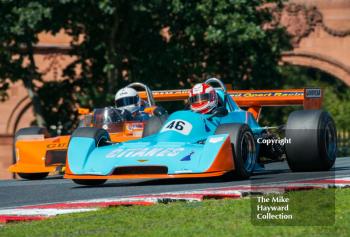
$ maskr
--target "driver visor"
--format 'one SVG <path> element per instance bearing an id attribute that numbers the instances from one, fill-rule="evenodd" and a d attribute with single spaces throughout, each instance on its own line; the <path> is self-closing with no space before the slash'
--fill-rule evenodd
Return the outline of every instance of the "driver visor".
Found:
<path id="1" fill-rule="evenodd" d="M 121 98 L 117 100 L 115 100 L 115 103 L 116 107 L 122 107 L 134 104 L 137 104 L 138 100 L 138 97 L 137 96 L 133 96 L 131 97 L 127 97 Z"/>
<path id="2" fill-rule="evenodd" d="M 192 104 L 200 103 L 204 102 L 208 102 L 210 99 L 210 94 L 208 93 L 204 93 L 206 94 L 197 94 L 190 97 L 189 98 L 189 102 Z"/>

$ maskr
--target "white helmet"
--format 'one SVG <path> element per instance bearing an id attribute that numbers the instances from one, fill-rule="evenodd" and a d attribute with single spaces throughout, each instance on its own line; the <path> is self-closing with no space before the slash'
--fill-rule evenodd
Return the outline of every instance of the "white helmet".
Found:
<path id="1" fill-rule="evenodd" d="M 133 113 L 139 110 L 141 105 L 141 100 L 136 90 L 132 88 L 126 87 L 121 89 L 116 93 L 115 98 L 115 104 L 116 108 L 121 109 L 125 109 L 132 113 Z"/>

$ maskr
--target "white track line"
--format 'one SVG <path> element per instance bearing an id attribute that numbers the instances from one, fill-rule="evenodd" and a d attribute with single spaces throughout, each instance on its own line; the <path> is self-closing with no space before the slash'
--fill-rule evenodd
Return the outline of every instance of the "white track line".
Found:
<path id="1" fill-rule="evenodd" d="M 62 214 L 77 213 L 91 211 L 98 210 L 98 208 L 89 208 L 69 209 L 58 209 L 54 208 L 50 209 L 44 209 L 35 208 L 31 209 L 14 209 L 0 210 L 0 215 L 19 216 L 44 216 L 48 217 Z"/>

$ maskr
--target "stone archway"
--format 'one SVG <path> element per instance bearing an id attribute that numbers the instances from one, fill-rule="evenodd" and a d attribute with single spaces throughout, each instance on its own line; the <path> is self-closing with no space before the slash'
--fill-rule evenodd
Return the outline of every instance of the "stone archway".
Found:
<path id="1" fill-rule="evenodd" d="M 16 103 L 13 109 L 10 114 L 6 124 L 6 133 L 9 134 L 14 134 L 18 129 L 18 125 L 23 116 L 31 107 L 31 102 L 29 98 L 29 96 L 25 96 Z"/>
<path id="2" fill-rule="evenodd" d="M 290 51 L 292 52 L 287 52 L 283 53 L 282 60 L 285 63 L 298 66 L 309 67 L 321 70 L 341 80 L 350 87 L 350 68 L 347 66 L 333 59 L 327 58 L 326 56 L 313 53 L 313 54 L 306 52 L 297 52 Z"/>
<path id="3" fill-rule="evenodd" d="M 283 53 L 282 58 L 282 62 L 288 64 L 315 68 L 328 73 L 343 81 L 346 85 L 350 86 L 350 1 L 342 0 L 335 0 L 331 1 L 323 0 L 291 0 L 282 7 L 272 7 L 273 16 L 274 16 L 272 24 L 273 27 L 281 26 L 285 27 L 291 38 L 293 50 Z"/>

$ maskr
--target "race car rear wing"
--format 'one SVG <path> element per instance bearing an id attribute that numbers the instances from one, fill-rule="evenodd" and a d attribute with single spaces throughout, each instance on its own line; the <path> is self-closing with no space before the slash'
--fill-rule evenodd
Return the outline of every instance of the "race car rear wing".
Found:
<path id="1" fill-rule="evenodd" d="M 248 111 L 252 113 L 257 120 L 258 118 L 262 107 L 267 106 L 289 106 L 302 105 L 306 109 L 320 109 L 322 105 L 322 100 L 323 94 L 321 88 L 305 88 L 303 89 L 272 90 L 228 90 L 227 92 L 240 107 L 244 107 L 248 108 Z M 188 89 L 184 89 L 182 90 L 163 90 L 153 91 L 153 96 L 156 101 L 173 101 L 186 100 L 188 97 Z M 139 92 L 139 94 L 142 99 L 146 99 L 146 92 Z"/>
<path id="2" fill-rule="evenodd" d="M 319 88 L 306 88 L 304 89 L 274 90 L 227 90 L 228 93 L 240 107 L 252 107 L 275 106 L 284 106 L 303 105 L 305 109 L 317 109 L 321 107 L 322 103 L 322 90 Z M 188 92 L 187 88 L 182 90 L 163 90 L 153 91 L 153 96 L 156 101 L 173 101 L 186 100 L 188 97 Z M 147 95 L 143 92 L 139 92 L 140 98 L 145 99 Z"/>

